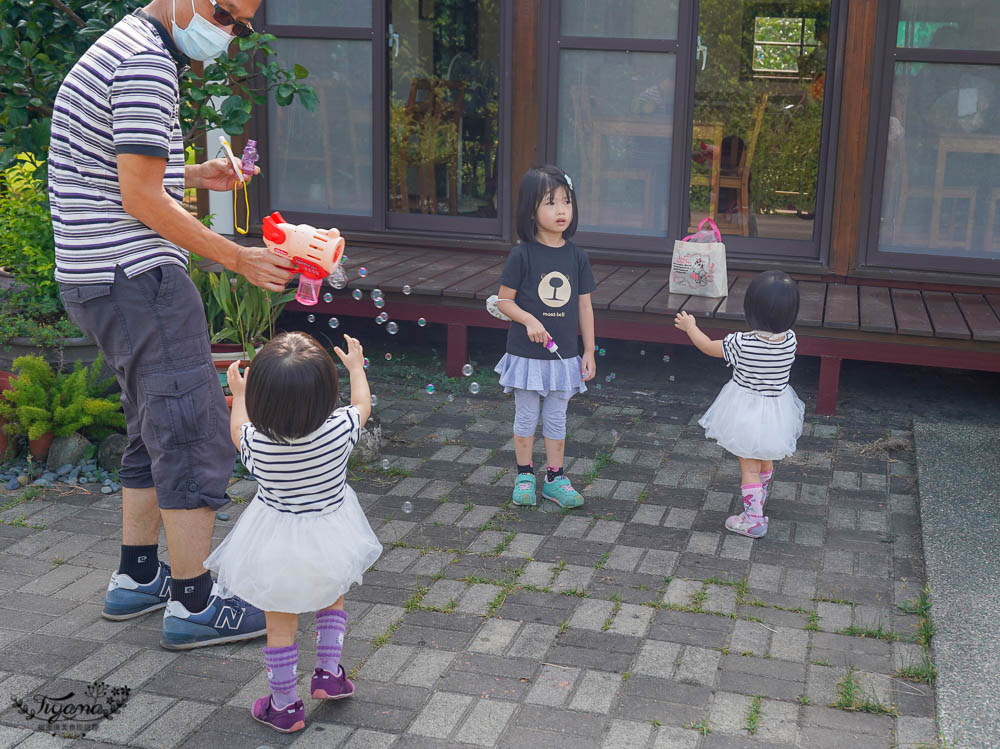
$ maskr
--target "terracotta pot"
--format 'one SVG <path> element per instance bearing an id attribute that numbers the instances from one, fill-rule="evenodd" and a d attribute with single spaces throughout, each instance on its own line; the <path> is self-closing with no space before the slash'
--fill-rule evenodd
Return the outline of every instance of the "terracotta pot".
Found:
<path id="1" fill-rule="evenodd" d="M 227 404 L 227 406 L 230 412 L 232 411 L 233 401 L 233 397 L 232 395 L 228 395 L 226 396 L 225 396 Z"/>
<path id="2" fill-rule="evenodd" d="M 29 440 L 29 451 L 32 457 L 39 461 L 43 461 L 47 457 L 52 442 L 54 438 L 54 434 L 50 432 L 43 435 L 37 439 L 33 440 Z"/>
<path id="3" fill-rule="evenodd" d="M 233 361 L 237 361 L 243 358 L 243 349 L 241 345 L 229 343 L 211 343 L 212 359 L 216 369 L 221 372 L 225 372 Z"/>

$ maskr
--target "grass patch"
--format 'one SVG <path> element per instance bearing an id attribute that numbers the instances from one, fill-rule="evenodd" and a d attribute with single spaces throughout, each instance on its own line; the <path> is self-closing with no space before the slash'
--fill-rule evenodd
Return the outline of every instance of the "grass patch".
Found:
<path id="1" fill-rule="evenodd" d="M 604 552 L 595 564 L 594 567 L 595 569 L 599 570 L 603 568 L 609 559 L 611 555 L 611 550 L 609 549 Z"/>
<path id="2" fill-rule="evenodd" d="M 749 734 L 754 735 L 758 729 L 758 725 L 762 712 L 761 708 L 762 696 L 754 696 L 750 707 L 748 710 L 745 723 L 745 728 Z"/>
<path id="3" fill-rule="evenodd" d="M 614 462 L 611 454 L 605 451 L 601 451 L 595 455 L 593 468 L 585 474 L 580 479 L 584 486 L 591 484 L 595 480 L 599 477 L 601 471 L 606 467 Z"/>
<path id="4" fill-rule="evenodd" d="M 858 627 L 853 625 L 839 631 L 839 634 L 870 639 L 880 639 L 889 642 L 895 642 L 900 639 L 898 633 L 891 629 L 883 628 L 881 621 L 879 619 L 874 627 Z"/>
<path id="5" fill-rule="evenodd" d="M 929 654 L 925 652 L 922 657 L 920 664 L 916 665 L 905 666 L 897 671 L 894 675 L 900 678 L 920 683 L 924 683 L 932 686 L 936 679 L 936 669 L 931 661 Z"/>
<path id="6" fill-rule="evenodd" d="M 874 696 L 867 693 L 856 675 L 856 668 L 852 665 L 848 667 L 848 672 L 837 682 L 837 700 L 830 706 L 843 710 L 896 716 L 897 712 L 894 706 L 883 706 Z"/>
<path id="7" fill-rule="evenodd" d="M 814 631 L 820 631 L 819 622 L 820 617 L 817 611 L 809 612 L 809 617 L 808 622 L 804 628 L 805 630 Z"/>
<path id="8" fill-rule="evenodd" d="M 562 591 L 561 590 L 561 594 L 567 596 L 581 598 L 589 598 L 590 596 L 584 588 L 575 588 Z"/>
<path id="9" fill-rule="evenodd" d="M 559 624 L 559 628 L 557 632 L 557 637 L 563 634 L 568 630 L 569 626 L 567 619 L 563 619 Z"/>
<path id="10" fill-rule="evenodd" d="M 856 605 L 855 602 L 845 599 L 840 599 L 827 596 L 818 596 L 810 599 L 815 602 L 825 602 L 844 605 Z"/>
<path id="11" fill-rule="evenodd" d="M 699 732 L 701 735 L 706 736 L 712 732 L 707 719 L 702 718 L 701 721 L 685 724 L 681 727 Z"/>

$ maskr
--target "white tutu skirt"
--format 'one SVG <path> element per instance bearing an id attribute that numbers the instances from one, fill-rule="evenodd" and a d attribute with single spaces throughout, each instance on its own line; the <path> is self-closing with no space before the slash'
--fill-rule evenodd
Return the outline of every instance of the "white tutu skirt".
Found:
<path id="1" fill-rule="evenodd" d="M 382 546 L 372 530 L 352 488 L 347 485 L 344 499 L 338 508 L 324 514 L 297 515 L 278 511 L 254 498 L 227 536 L 204 562 L 205 567 L 217 573 L 219 584 L 225 595 L 236 595 L 262 610 L 289 613 L 313 612 L 330 606 L 355 583 L 361 584 L 363 573 L 380 557 Z"/>
<path id="2" fill-rule="evenodd" d="M 716 440 L 719 445 L 738 457 L 762 460 L 778 460 L 794 454 L 797 441 L 803 430 L 804 405 L 790 385 L 777 397 L 765 396 L 740 386 L 730 379 L 698 423 L 705 428 L 706 437 Z"/>

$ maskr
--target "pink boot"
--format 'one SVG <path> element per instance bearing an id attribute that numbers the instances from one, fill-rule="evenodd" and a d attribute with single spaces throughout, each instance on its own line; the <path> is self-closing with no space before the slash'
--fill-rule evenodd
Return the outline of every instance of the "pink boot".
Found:
<path id="1" fill-rule="evenodd" d="M 727 530 L 752 538 L 760 538 L 766 534 L 768 526 L 768 518 L 763 515 L 763 505 L 765 497 L 765 490 L 762 484 L 749 484 L 741 486 L 741 492 L 743 496 L 744 512 L 738 515 L 729 516 L 724 524 Z"/>

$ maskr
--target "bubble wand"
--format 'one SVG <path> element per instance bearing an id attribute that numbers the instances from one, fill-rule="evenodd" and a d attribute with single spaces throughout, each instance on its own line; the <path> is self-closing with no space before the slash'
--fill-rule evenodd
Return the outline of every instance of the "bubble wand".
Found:
<path id="1" fill-rule="evenodd" d="M 492 295 L 486 301 L 487 311 L 493 316 L 499 319 L 509 322 L 513 320 L 499 309 L 499 301 L 515 301 L 511 299 L 501 299 L 496 295 Z M 559 357 L 559 359 L 564 361 L 563 357 L 558 352 L 558 347 L 555 341 L 550 336 L 543 346 L 549 351 Z"/>

